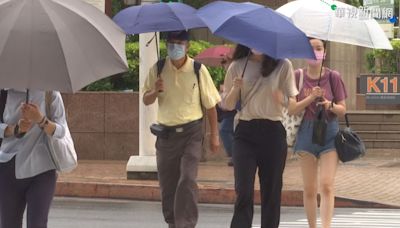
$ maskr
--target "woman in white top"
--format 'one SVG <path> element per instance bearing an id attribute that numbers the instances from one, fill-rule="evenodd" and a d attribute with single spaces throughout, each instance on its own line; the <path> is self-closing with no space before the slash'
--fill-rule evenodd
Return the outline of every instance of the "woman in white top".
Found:
<path id="1" fill-rule="evenodd" d="M 63 138 L 66 133 L 67 124 L 65 116 L 65 110 L 60 92 L 52 92 L 49 100 L 50 106 L 50 112 L 46 113 L 45 91 L 31 91 L 30 96 L 29 103 L 25 103 L 26 97 L 26 92 L 9 88 L 6 99 L 0 99 L 5 102 L 4 118 L 0 125 L 0 136 L 3 140 L 0 149 L 0 228 L 22 228 L 23 215 L 26 208 L 26 220 L 27 228 L 47 228 L 48 216 L 55 189 L 57 175 L 55 169 L 55 165 L 50 156 L 47 141 L 48 136 L 59 139 Z"/>
<path id="2" fill-rule="evenodd" d="M 296 96 L 298 92 L 296 86 L 291 62 L 286 59 L 276 60 L 258 51 L 238 44 L 233 57 L 233 61 L 228 70 L 224 83 L 226 91 L 224 95 L 224 105 L 226 109 L 233 110 L 240 99 L 242 108 L 239 114 L 239 122 L 235 130 L 233 149 L 233 156 L 235 183 L 235 188 L 237 196 L 233 218 L 231 224 L 231 228 L 248 228 L 252 227 L 254 188 L 255 175 L 257 168 L 260 182 L 261 198 L 261 228 L 275 228 L 279 226 L 280 214 L 280 204 L 282 184 L 282 176 L 285 165 L 287 153 L 286 132 L 281 122 L 283 115 L 283 105 L 279 97 L 285 96 L 290 97 Z"/>

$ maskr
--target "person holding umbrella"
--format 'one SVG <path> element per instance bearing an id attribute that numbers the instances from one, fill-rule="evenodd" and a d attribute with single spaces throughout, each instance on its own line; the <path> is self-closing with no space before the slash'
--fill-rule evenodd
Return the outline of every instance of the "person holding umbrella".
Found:
<path id="1" fill-rule="evenodd" d="M 331 223 L 334 207 L 334 182 L 338 161 L 338 156 L 336 152 L 334 141 L 337 133 L 339 129 L 338 116 L 344 116 L 346 109 L 345 100 L 347 96 L 345 87 L 339 72 L 330 69 L 322 66 L 326 54 L 324 42 L 319 39 L 310 38 L 310 42 L 313 47 L 317 60 L 307 60 L 307 67 L 304 69 L 299 69 L 295 72 L 297 83 L 299 80 L 301 71 L 303 71 L 304 76 L 302 89 L 297 97 L 298 103 L 295 97 L 289 98 L 289 113 L 298 113 L 305 110 L 303 120 L 298 131 L 294 148 L 294 152 L 299 154 L 304 187 L 304 193 L 303 197 L 305 210 L 310 228 L 317 228 L 317 210 L 318 174 L 318 162 L 320 163 L 319 176 L 319 182 L 321 197 L 320 215 L 323 228 L 329 228 Z M 322 111 L 324 115 L 323 121 L 327 121 L 324 141 L 320 144 L 316 144 L 313 138 L 313 134 L 316 117 L 318 110 Z"/>
<path id="2" fill-rule="evenodd" d="M 239 44 L 236 48 L 231 65 L 228 70 L 224 83 L 226 91 L 223 97 L 223 102 L 226 109 L 234 110 L 237 103 L 241 101 L 241 110 L 239 114 L 239 121 L 235 129 L 233 149 L 233 156 L 235 183 L 235 189 L 237 197 L 234 210 L 234 214 L 231 223 L 231 228 L 251 228 L 253 216 L 254 181 L 257 168 L 260 182 L 261 196 L 261 228 L 278 228 L 280 219 L 280 204 L 282 185 L 282 176 L 287 154 L 286 132 L 281 122 L 283 115 L 283 97 L 279 95 L 281 90 L 284 96 L 293 97 L 298 93 L 295 83 L 292 65 L 288 59 L 275 59 L 258 51 Z"/>
<path id="3" fill-rule="evenodd" d="M 34 90 L 30 92 L 30 99 L 29 103 L 25 103 L 26 95 L 26 91 L 21 91 L 14 89 L 8 89 L 6 98 L 4 98 L 4 93 L 2 93 L 2 102 L 5 102 L 3 120 L 0 124 L 0 136 L 3 140 L 0 149 L 0 228 L 22 228 L 23 215 L 26 207 L 27 209 L 27 228 L 43 228 L 47 227 L 48 216 L 55 189 L 57 176 L 55 164 L 51 159 L 48 144 L 48 136 L 60 139 L 64 137 L 67 126 L 62 98 L 60 92 L 52 92 L 50 100 L 50 113 L 46 113 L 46 92 Z M 54 122 L 47 118 L 51 116 Z"/>
<path id="4" fill-rule="evenodd" d="M 219 147 L 219 139 L 217 121 L 216 105 L 220 100 L 220 96 L 205 66 L 196 68 L 197 63 L 187 55 L 189 44 L 189 35 L 187 31 L 174 31 L 167 34 L 167 47 L 168 55 L 163 67 L 159 67 L 159 62 L 151 68 L 143 89 L 144 93 L 143 100 L 145 105 L 153 104 L 158 98 L 158 124 L 151 132 L 157 135 L 156 148 L 157 164 L 162 203 L 163 215 L 170 228 L 192 228 L 196 226 L 198 218 L 197 198 L 198 194 L 197 180 L 198 164 L 201 158 L 202 146 L 202 119 L 204 115 L 202 111 L 202 106 L 206 109 L 211 131 L 210 147 L 213 152 L 217 152 Z"/>

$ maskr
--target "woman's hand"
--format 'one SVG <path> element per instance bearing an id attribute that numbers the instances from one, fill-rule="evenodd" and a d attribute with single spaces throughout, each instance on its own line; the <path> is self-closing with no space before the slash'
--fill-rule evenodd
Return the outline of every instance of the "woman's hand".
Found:
<path id="1" fill-rule="evenodd" d="M 33 126 L 33 122 L 25 119 L 20 119 L 18 122 L 18 133 L 25 133 L 29 131 L 32 127 Z"/>
<path id="2" fill-rule="evenodd" d="M 26 104 L 27 103 L 24 103 L 21 108 L 23 119 L 30 121 L 34 123 L 40 123 L 43 119 L 44 115 L 41 113 L 39 108 L 38 105 L 30 103 Z"/>
<path id="3" fill-rule="evenodd" d="M 318 86 L 312 88 L 312 93 L 311 91 L 310 97 L 311 95 L 313 99 L 315 99 L 323 96 L 323 90 Z"/>
<path id="4" fill-rule="evenodd" d="M 323 100 L 318 102 L 317 101 L 317 105 L 323 105 L 325 109 L 325 110 L 329 110 L 331 107 L 332 102 L 328 100 L 324 97 L 323 96 Z"/>

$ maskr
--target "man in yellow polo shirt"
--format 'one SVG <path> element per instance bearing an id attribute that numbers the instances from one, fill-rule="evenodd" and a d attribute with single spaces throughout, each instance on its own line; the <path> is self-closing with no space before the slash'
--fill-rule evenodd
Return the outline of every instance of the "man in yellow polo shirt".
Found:
<path id="1" fill-rule="evenodd" d="M 198 219 L 197 198 L 198 193 L 197 180 L 198 165 L 201 156 L 203 135 L 201 124 L 203 116 L 202 106 L 205 107 L 211 129 L 210 147 L 214 153 L 219 149 L 219 141 L 217 121 L 216 105 L 221 99 L 208 71 L 204 65 L 200 67 L 198 79 L 195 72 L 194 60 L 187 55 L 189 44 L 189 34 L 185 31 L 168 32 L 167 44 L 168 57 L 159 73 L 157 64 L 152 67 L 145 82 L 143 101 L 145 105 L 153 104 L 157 98 L 159 107 L 157 121 L 168 134 L 157 137 L 156 146 L 157 163 L 163 210 L 164 217 L 170 228 L 195 228 Z"/>

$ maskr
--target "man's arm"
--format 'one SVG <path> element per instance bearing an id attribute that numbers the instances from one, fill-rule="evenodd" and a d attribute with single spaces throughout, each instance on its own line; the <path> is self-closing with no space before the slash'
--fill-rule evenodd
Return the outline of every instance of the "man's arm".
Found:
<path id="1" fill-rule="evenodd" d="M 154 89 L 150 90 L 145 92 L 143 96 L 143 102 L 145 105 L 149 105 L 154 103 L 158 96 L 160 92 L 164 90 L 163 80 L 160 78 L 158 78 L 155 83 L 154 85 Z"/>
<path id="2" fill-rule="evenodd" d="M 207 114 L 209 122 L 211 132 L 210 143 L 211 151 L 215 153 L 218 152 L 220 144 L 218 130 L 217 116 L 217 112 L 215 106 L 207 110 Z"/>
<path id="3" fill-rule="evenodd" d="M 156 90 L 151 90 L 146 92 L 145 92 L 143 96 L 143 102 L 145 105 L 149 105 L 154 103 L 158 96 L 158 93 L 160 93 Z"/>

